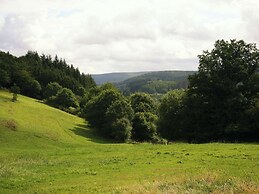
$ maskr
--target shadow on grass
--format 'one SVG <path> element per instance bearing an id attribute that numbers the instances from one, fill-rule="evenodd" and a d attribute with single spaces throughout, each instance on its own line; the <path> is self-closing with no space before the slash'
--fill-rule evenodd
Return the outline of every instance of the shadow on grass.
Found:
<path id="1" fill-rule="evenodd" d="M 102 144 L 108 144 L 115 143 L 113 142 L 109 139 L 108 139 L 101 137 L 95 129 L 90 129 L 90 126 L 86 124 L 78 124 L 72 129 L 70 129 L 73 133 L 79 136 L 85 137 L 85 138 L 89 139 L 89 141 Z"/>

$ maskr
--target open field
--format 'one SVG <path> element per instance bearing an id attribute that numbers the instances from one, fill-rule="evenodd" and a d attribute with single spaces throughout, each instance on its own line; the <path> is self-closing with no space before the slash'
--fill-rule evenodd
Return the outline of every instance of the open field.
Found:
<path id="1" fill-rule="evenodd" d="M 112 144 L 104 139 L 98 138 L 82 119 L 45 105 L 33 99 L 19 95 L 16 103 L 11 102 L 11 94 L 1 91 L 0 96 L 0 193 L 210 193 L 259 193 L 259 144 L 225 144 L 221 143 L 201 144 L 195 144 L 175 143 L 168 145 L 136 144 Z"/>

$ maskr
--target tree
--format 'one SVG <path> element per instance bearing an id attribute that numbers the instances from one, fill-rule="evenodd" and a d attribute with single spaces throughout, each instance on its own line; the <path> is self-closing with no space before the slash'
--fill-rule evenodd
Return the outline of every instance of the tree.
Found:
<path id="1" fill-rule="evenodd" d="M 127 98 L 122 95 L 112 84 L 106 84 L 91 91 L 84 101 L 87 102 L 83 110 L 83 114 L 93 127 L 94 127 L 99 131 L 102 136 L 114 139 L 121 142 L 124 142 L 130 139 L 131 135 L 131 128 L 132 130 L 131 122 L 133 115 L 133 111 L 129 102 Z"/>
<path id="2" fill-rule="evenodd" d="M 154 114 L 156 114 L 157 108 L 157 103 L 150 95 L 143 93 L 135 93 L 130 96 L 131 105 L 135 113 L 136 112 L 150 112 Z"/>
<path id="3" fill-rule="evenodd" d="M 3 87 L 9 86 L 8 85 L 10 82 L 10 77 L 7 71 L 6 71 L 2 69 L 0 69 L 0 88 Z"/>
<path id="4" fill-rule="evenodd" d="M 131 136 L 132 127 L 131 123 L 128 118 L 122 117 L 124 118 L 120 118 L 113 122 L 111 128 L 112 126 L 111 136 L 116 140 L 121 142 L 125 142 L 129 140 L 130 140 Z"/>
<path id="5" fill-rule="evenodd" d="M 43 94 L 46 99 L 52 96 L 56 96 L 58 92 L 62 89 L 62 86 L 60 85 L 56 82 L 53 82 L 49 83 L 45 89 Z"/>
<path id="6" fill-rule="evenodd" d="M 103 136 L 110 136 L 110 125 L 107 126 L 107 121 L 106 112 L 108 108 L 112 105 L 112 103 L 121 98 L 121 93 L 116 89 L 111 88 L 113 89 L 107 89 L 103 90 L 96 95 L 91 98 L 84 107 L 83 112 L 86 118 L 92 126 L 96 128 L 100 131 Z"/>
<path id="7" fill-rule="evenodd" d="M 136 113 L 133 119 L 133 123 L 132 138 L 133 139 L 137 141 L 151 141 L 157 137 L 157 128 L 156 124 L 158 120 L 157 116 L 153 114 L 150 112 L 139 112 L 137 113 Z"/>
<path id="8" fill-rule="evenodd" d="M 42 89 L 40 84 L 37 80 L 33 79 L 29 81 L 28 86 L 26 90 L 29 96 L 34 97 L 36 97 L 36 99 L 39 95 Z"/>
<path id="9" fill-rule="evenodd" d="M 20 88 L 15 84 L 13 84 L 15 85 L 10 88 L 10 92 L 13 93 L 13 97 L 12 100 L 13 102 L 17 101 L 18 94 L 20 93 Z"/>
<path id="10" fill-rule="evenodd" d="M 131 133 L 132 127 L 131 123 L 133 116 L 133 111 L 129 103 L 126 98 L 121 95 L 121 97 L 112 103 L 108 108 L 105 114 L 106 119 L 107 127 L 111 128 L 111 138 L 112 138 L 121 142 L 125 142 L 131 138 Z"/>
<path id="11" fill-rule="evenodd" d="M 187 94 L 185 123 L 186 123 L 185 128 L 190 137 L 197 138 L 202 138 L 206 141 L 210 139 L 219 139 L 225 137 L 226 133 L 226 129 L 233 128 L 238 128 L 240 119 L 245 110 L 254 106 L 255 102 L 254 99 L 259 89 L 258 75 L 259 61 L 259 54 L 258 50 L 254 44 L 247 44 L 242 40 L 238 41 L 234 40 L 227 41 L 219 40 L 215 44 L 215 48 L 210 52 L 205 50 L 202 55 L 199 55 L 199 66 L 198 73 L 189 77 L 190 84 Z"/>
<path id="12" fill-rule="evenodd" d="M 135 93 L 130 96 L 131 106 L 135 113 L 132 123 L 133 128 L 132 131 L 132 138 L 137 141 L 152 141 L 153 139 L 157 139 L 157 121 L 158 119 L 156 115 L 157 109 L 157 103 L 150 95 L 143 93 Z"/>
<path id="13" fill-rule="evenodd" d="M 183 112 L 185 92 L 185 90 L 181 89 L 177 90 L 173 90 L 164 95 L 161 101 L 159 108 L 159 121 L 158 128 L 161 135 L 166 138 L 171 140 L 174 139 L 178 139 L 183 136 L 182 131 L 182 118 L 184 117 Z"/>
<path id="14" fill-rule="evenodd" d="M 55 99 L 54 100 L 54 101 L 57 105 L 65 108 L 74 107 L 78 107 L 78 103 L 74 94 L 71 90 L 67 88 L 64 88 L 59 91 Z"/>
<path id="15" fill-rule="evenodd" d="M 108 108 L 106 112 L 106 117 L 108 121 L 112 121 L 112 122 L 118 119 L 122 118 L 126 118 L 130 120 L 131 121 L 133 117 L 133 109 L 132 109 L 130 104 L 125 97 L 121 96 L 120 98 L 115 100 Z"/>

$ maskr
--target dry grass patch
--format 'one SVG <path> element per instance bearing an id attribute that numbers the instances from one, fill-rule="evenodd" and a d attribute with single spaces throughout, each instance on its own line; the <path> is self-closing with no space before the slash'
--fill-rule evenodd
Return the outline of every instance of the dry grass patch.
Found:
<path id="1" fill-rule="evenodd" d="M 1 121 L 1 125 L 2 125 L 7 128 L 13 131 L 16 131 L 17 129 L 17 122 L 15 120 L 11 119 L 9 120 L 3 120 Z"/>

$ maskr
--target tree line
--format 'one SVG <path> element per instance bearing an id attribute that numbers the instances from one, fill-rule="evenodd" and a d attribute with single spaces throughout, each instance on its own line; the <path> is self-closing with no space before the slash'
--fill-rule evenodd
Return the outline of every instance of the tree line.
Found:
<path id="1" fill-rule="evenodd" d="M 128 95 L 132 93 L 138 92 L 142 92 L 152 94 L 164 94 L 170 90 L 186 88 L 188 87 L 188 76 L 195 73 L 194 71 L 162 71 L 160 72 L 151 72 L 127 79 L 121 82 L 115 83 L 115 84 L 119 89 L 123 91 L 124 94 Z"/>
<path id="2" fill-rule="evenodd" d="M 232 40 L 228 41 L 218 40 L 211 51 L 205 51 L 199 56 L 199 67 L 197 72 L 189 76 L 189 85 L 187 89 L 171 90 L 158 99 L 147 93 L 136 93 L 126 96 L 110 83 L 96 86 L 90 75 L 79 74 L 80 72 L 56 57 L 52 60 L 44 55 L 40 57 L 34 52 L 28 52 L 26 56 L 18 58 L 12 57 L 6 57 L 4 63 L 1 56 L 0 65 L 1 87 L 10 87 L 15 83 L 20 87 L 23 94 L 44 99 L 46 103 L 82 117 L 89 121 L 91 127 L 98 131 L 100 135 L 121 142 L 135 141 L 142 142 L 164 143 L 168 141 L 184 141 L 200 143 L 214 141 L 259 141 L 259 52 L 255 44 L 248 44 L 243 41 Z M 24 71 L 22 75 L 27 74 L 32 82 L 29 88 L 22 88 L 26 76 L 15 77 L 17 70 L 13 66 L 2 68 L 2 64 L 12 63 L 17 64 L 17 60 L 21 62 Z M 40 85 L 41 90 L 36 90 L 36 85 Z M 68 78 L 65 82 L 63 77 Z M 54 72 L 59 72 L 57 76 Z"/>
<path id="3" fill-rule="evenodd" d="M 248 44 L 243 41 L 232 40 L 228 41 L 222 40 L 218 40 L 215 44 L 215 48 L 211 51 L 205 51 L 199 56 L 199 65 L 198 72 L 189 76 L 189 85 L 187 89 L 171 90 L 159 100 L 152 98 L 152 96 L 144 93 L 137 93 L 133 94 L 128 97 L 123 96 L 116 88 L 105 86 L 90 99 L 85 105 L 84 110 L 85 118 L 105 136 L 122 141 L 130 140 L 139 141 L 164 142 L 166 139 L 172 141 L 178 140 L 198 143 L 214 141 L 259 141 L 259 52 L 255 44 Z"/>
<path id="4" fill-rule="evenodd" d="M 78 68 L 74 68 L 73 65 L 68 65 L 64 59 L 61 59 L 56 56 L 52 60 L 52 56 L 43 54 L 40 57 L 37 52 L 30 51 L 29 50 L 25 56 L 18 57 L 12 56 L 9 52 L 5 53 L 0 51 L 0 87 L 9 88 L 16 84 L 19 87 L 22 94 L 39 99 L 44 99 L 44 95 L 45 89 L 49 83 L 54 82 L 59 83 L 62 87 L 67 88 L 77 95 L 82 95 L 83 91 L 89 89 L 95 85 L 95 83 L 91 76 L 80 72 Z"/>
<path id="5" fill-rule="evenodd" d="M 14 94 L 13 101 L 17 100 L 17 92 L 27 96 L 42 100 L 53 106 L 74 114 L 79 114 L 80 110 L 79 103 L 84 96 L 86 92 L 96 85 L 92 77 L 88 74 L 80 73 L 79 69 L 67 64 L 65 60 L 60 58 L 56 55 L 53 60 L 50 55 L 43 54 L 40 56 L 37 52 L 29 51 L 24 56 L 18 57 L 13 56 L 9 52 L 5 53 L 0 51 L 0 88 L 6 88 L 11 90 Z"/>

